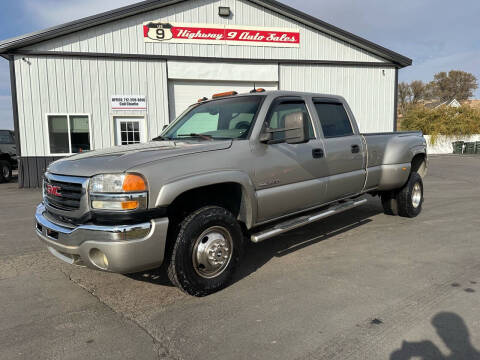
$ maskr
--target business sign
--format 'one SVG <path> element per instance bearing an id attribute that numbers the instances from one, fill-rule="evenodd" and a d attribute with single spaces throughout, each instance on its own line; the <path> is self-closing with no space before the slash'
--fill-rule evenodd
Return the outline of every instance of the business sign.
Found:
<path id="1" fill-rule="evenodd" d="M 114 95 L 111 99 L 111 106 L 112 110 L 128 110 L 132 111 L 137 110 L 147 110 L 146 98 L 145 96 L 137 95 L 126 96 L 124 95 Z"/>
<path id="2" fill-rule="evenodd" d="M 190 24 L 159 22 L 148 22 L 144 24 L 144 40 L 148 43 L 181 43 L 242 45 L 257 46 L 280 47 L 300 47 L 300 30 L 290 29 L 259 27 L 213 24 Z"/>

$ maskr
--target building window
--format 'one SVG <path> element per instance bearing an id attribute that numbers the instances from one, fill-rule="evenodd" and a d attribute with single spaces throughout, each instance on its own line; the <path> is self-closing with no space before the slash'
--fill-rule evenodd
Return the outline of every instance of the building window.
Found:
<path id="1" fill-rule="evenodd" d="M 116 117 L 117 145 L 126 145 L 137 144 L 145 141 L 143 128 L 143 124 L 144 118 L 124 117 Z"/>
<path id="2" fill-rule="evenodd" d="M 49 142 L 50 148 L 50 154 L 73 154 L 91 150 L 90 133 L 90 124 L 88 115 L 47 115 L 48 123 Z"/>

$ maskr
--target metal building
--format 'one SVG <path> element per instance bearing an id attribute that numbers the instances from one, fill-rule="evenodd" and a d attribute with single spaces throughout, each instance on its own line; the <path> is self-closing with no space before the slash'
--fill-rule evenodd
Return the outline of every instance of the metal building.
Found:
<path id="1" fill-rule="evenodd" d="M 249 91 L 255 86 L 268 89 L 299 90 L 342 95 L 348 100 L 358 120 L 362 132 L 392 131 L 396 123 L 396 89 L 398 82 L 398 69 L 412 64 L 410 59 L 273 0 L 150 0 L 6 41 L 0 42 L 0 55 L 10 60 L 15 129 L 20 160 L 19 187 L 38 187 L 47 164 L 57 158 L 88 150 L 146 141 L 158 135 L 163 127 L 199 98 L 225 90 Z"/>

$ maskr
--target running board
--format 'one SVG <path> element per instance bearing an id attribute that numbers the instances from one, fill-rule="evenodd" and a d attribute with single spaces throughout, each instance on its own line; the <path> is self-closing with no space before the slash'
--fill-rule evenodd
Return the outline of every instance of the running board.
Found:
<path id="1" fill-rule="evenodd" d="M 258 233 L 251 236 L 251 242 L 258 243 L 281 234 L 295 229 L 328 217 L 357 207 L 366 203 L 368 199 L 361 199 L 363 200 L 353 201 L 353 200 L 338 204 L 320 212 L 303 216 L 280 223 L 271 228 Z"/>

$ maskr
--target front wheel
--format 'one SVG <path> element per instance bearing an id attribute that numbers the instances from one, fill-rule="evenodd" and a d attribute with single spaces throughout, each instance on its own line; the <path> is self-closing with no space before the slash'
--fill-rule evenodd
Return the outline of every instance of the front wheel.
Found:
<path id="1" fill-rule="evenodd" d="M 396 197 L 398 210 L 398 214 L 403 217 L 413 218 L 419 215 L 421 211 L 424 200 L 423 193 L 423 182 L 421 177 L 417 172 L 412 172 L 407 182 L 401 190 L 397 193 Z"/>
<path id="2" fill-rule="evenodd" d="M 172 250 L 167 259 L 168 263 L 168 275 L 171 282 L 185 292 L 194 296 L 205 296 L 220 290 L 228 285 L 240 260 L 243 247 L 243 236 L 241 228 L 234 216 L 226 209 L 216 206 L 208 206 L 200 209 L 187 216 L 181 223 Z"/>

